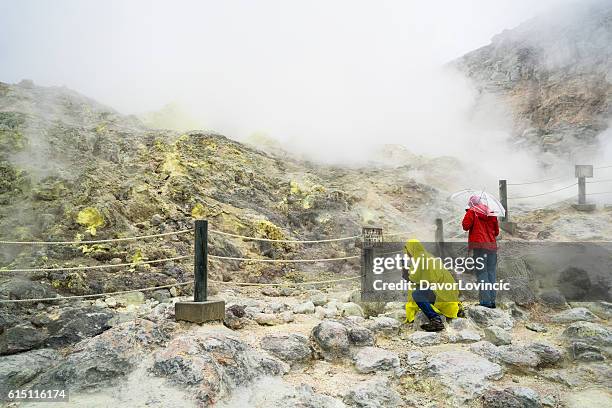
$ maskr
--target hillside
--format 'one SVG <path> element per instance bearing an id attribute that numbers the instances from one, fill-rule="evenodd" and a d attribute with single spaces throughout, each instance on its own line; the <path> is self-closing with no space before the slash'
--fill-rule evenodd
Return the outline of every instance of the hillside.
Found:
<path id="1" fill-rule="evenodd" d="M 445 190 L 454 179 L 445 175 L 445 169 L 458 166 L 452 159 L 437 160 L 434 172 L 423 172 L 430 160 L 395 149 L 389 151 L 396 165 L 392 167 L 345 168 L 324 166 L 293 159 L 286 155 L 271 155 L 215 134 L 196 132 L 182 134 L 170 131 L 147 129 L 136 118 L 123 116 L 65 88 L 43 88 L 25 81 L 17 85 L 0 84 L 1 167 L 3 183 L 0 193 L 0 239 L 15 241 L 91 240 L 153 234 L 192 228 L 193 218 L 208 218 L 212 228 L 232 233 L 265 238 L 321 239 L 358 235 L 362 226 L 382 226 L 388 231 L 410 231 L 427 239 L 433 236 L 433 217 L 451 213 L 452 205 L 444 202 Z M 105 244 L 59 247 L 4 246 L 0 261 L 6 268 L 43 268 L 130 262 L 134 259 L 153 260 L 191 253 L 192 237 L 180 236 L 173 240 L 128 241 L 115 245 Z M 172 283 L 191 272 L 169 265 L 142 265 L 136 271 L 59 272 L 35 274 L 59 290 L 83 294 Z M 280 246 L 261 245 L 216 235 L 211 237 L 211 254 L 241 257 L 282 257 L 299 256 Z M 240 267 L 236 262 L 214 266 L 213 277 L 235 280 L 269 281 L 288 272 L 269 265 Z M 331 257 L 354 252 L 354 248 L 341 243 L 299 249 L 302 257 L 312 256 Z M 442 201 L 437 211 L 427 210 L 431 203 Z M 326 272 L 335 273 L 345 270 L 341 264 Z M 303 266 L 297 274 L 316 267 Z"/>
<path id="2" fill-rule="evenodd" d="M 490 44 L 467 54 L 453 63 L 473 81 L 483 95 L 490 93 L 498 96 L 511 110 L 514 117 L 516 142 L 520 146 L 578 160 L 591 156 L 599 148 L 597 135 L 607 128 L 612 114 L 612 85 L 610 79 L 612 68 L 612 5 L 609 1 L 589 0 L 566 7 L 557 9 L 496 35 Z"/>

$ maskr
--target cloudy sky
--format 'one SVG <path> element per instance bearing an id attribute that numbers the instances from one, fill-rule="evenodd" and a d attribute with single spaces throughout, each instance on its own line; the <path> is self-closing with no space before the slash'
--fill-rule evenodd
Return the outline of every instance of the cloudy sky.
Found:
<path id="1" fill-rule="evenodd" d="M 470 87 L 459 79 L 439 76 L 442 64 L 487 43 L 494 34 L 569 0 L 452 0 L 431 2 L 421 1 L 153 1 L 58 1 L 0 0 L 0 81 L 12 83 L 27 77 L 42 85 L 65 85 L 128 114 L 159 109 L 169 102 L 179 103 L 204 127 L 241 139 L 255 132 L 262 132 L 304 151 L 319 152 L 327 160 L 365 153 L 345 148 L 360 143 L 366 151 L 371 141 L 402 144 L 428 154 L 461 125 L 457 123 L 474 102 Z"/>

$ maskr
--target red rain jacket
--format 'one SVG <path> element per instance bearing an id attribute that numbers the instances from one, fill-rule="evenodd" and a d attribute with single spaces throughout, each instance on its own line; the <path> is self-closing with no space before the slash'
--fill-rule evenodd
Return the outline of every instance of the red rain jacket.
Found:
<path id="1" fill-rule="evenodd" d="M 488 216 L 471 208 L 466 211 L 466 212 L 462 222 L 462 226 L 465 231 L 469 231 L 468 240 L 468 249 L 480 248 L 492 250 L 497 250 L 496 238 L 499 234 L 499 226 L 497 216 Z"/>

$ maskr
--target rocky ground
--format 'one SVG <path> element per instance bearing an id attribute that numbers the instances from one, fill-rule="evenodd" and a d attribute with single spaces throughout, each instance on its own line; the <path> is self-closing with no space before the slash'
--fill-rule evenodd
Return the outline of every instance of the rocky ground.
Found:
<path id="1" fill-rule="evenodd" d="M 77 304 L 63 330 L 51 333 L 46 343 L 31 351 L 0 357 L 0 383 L 9 388 L 40 387 L 65 383 L 71 391 L 69 406 L 102 407 L 111 405 L 161 407 L 217 406 L 222 407 L 464 407 L 571 407 L 608 406 L 611 402 L 612 368 L 608 361 L 612 349 L 611 304 L 605 302 L 550 306 L 539 303 L 527 309 L 510 302 L 495 310 L 469 305 L 466 317 L 446 322 L 445 332 L 429 333 L 417 330 L 415 325 L 403 324 L 403 303 L 365 304 L 358 302 L 358 293 L 348 286 L 315 289 L 282 287 L 225 287 L 215 296 L 226 301 L 226 321 L 200 325 L 175 322 L 173 303 L 180 299 L 169 296 L 149 298 L 142 293 Z M 70 331 L 88 336 L 73 344 L 62 343 L 62 335 Z M 36 309 L 52 316 L 58 306 L 40 306 Z M 56 325 L 61 326 L 64 316 L 55 316 Z M 77 309 L 89 317 L 81 319 Z M 28 331 L 18 333 L 24 340 Z M 419 314 L 417 324 L 425 318 Z"/>

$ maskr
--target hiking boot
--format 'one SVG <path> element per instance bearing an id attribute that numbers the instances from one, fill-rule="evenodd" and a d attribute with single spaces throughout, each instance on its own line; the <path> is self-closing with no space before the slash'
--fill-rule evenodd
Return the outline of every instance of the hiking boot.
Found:
<path id="1" fill-rule="evenodd" d="M 439 318 L 430 319 L 428 323 L 421 325 L 421 327 L 424 331 L 431 332 L 438 332 L 444 330 L 444 325 L 441 319 L 442 318 L 437 317 Z"/>

